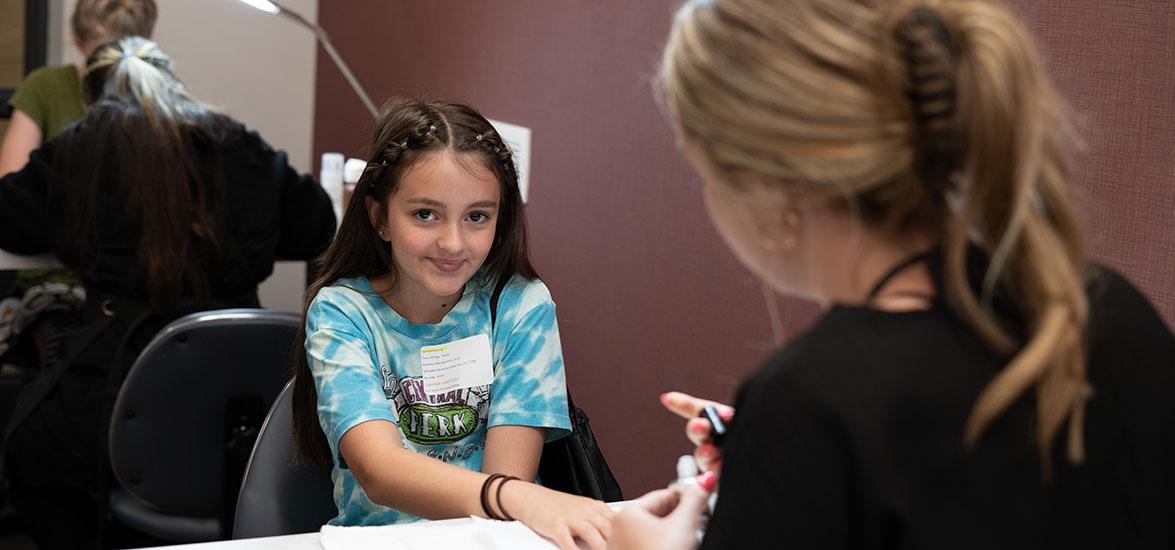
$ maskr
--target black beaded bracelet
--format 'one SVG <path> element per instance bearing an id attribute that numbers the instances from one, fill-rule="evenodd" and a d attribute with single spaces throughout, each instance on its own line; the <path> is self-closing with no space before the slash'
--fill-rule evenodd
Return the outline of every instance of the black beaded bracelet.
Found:
<path id="1" fill-rule="evenodd" d="M 490 508 L 488 500 L 490 486 L 495 480 L 508 477 L 505 474 L 495 473 L 488 476 L 483 483 L 480 493 L 480 504 L 486 516 L 490 519 L 501 520 L 494 511 Z"/>
<path id="2" fill-rule="evenodd" d="M 502 480 L 498 485 L 495 495 L 495 499 L 498 509 L 501 513 L 505 521 L 515 521 L 515 518 L 510 515 L 503 507 L 501 499 L 501 494 L 502 488 L 505 484 L 507 482 L 511 480 L 519 480 L 519 478 L 514 476 L 510 476 L 502 476 Z"/>

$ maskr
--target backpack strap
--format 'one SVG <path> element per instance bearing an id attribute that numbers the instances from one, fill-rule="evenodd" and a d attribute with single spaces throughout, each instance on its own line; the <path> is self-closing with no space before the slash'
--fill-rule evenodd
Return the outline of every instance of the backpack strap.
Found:
<path id="1" fill-rule="evenodd" d="M 498 303 L 505 286 L 511 277 L 507 276 L 501 276 L 496 282 L 490 301 L 491 330 L 493 329 L 496 321 L 496 312 Z"/>

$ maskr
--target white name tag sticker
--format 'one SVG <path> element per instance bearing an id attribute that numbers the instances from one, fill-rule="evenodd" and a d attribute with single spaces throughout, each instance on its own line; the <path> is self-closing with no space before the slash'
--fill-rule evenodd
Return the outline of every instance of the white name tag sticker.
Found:
<path id="1" fill-rule="evenodd" d="M 434 395 L 471 387 L 489 385 L 493 383 L 492 353 L 488 335 L 480 334 L 440 345 L 422 347 L 419 352 L 425 393 Z"/>

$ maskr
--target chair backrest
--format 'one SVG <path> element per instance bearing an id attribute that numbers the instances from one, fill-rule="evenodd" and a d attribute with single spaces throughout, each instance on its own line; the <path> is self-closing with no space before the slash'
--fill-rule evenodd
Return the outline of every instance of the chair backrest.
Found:
<path id="1" fill-rule="evenodd" d="M 333 485 L 329 470 L 295 459 L 292 432 L 292 381 L 282 391 L 270 410 L 253 449 L 243 481 L 237 503 L 232 538 L 235 539 L 292 534 L 316 531 L 325 523 L 338 514 L 333 497 Z"/>
<path id="2" fill-rule="evenodd" d="M 171 514 L 196 517 L 228 517 L 237 492 L 242 467 L 259 425 L 292 371 L 291 351 L 301 320 L 297 313 L 256 309 L 225 309 L 198 313 L 179 318 L 163 328 L 145 348 L 129 371 L 114 406 L 109 435 L 110 464 L 118 480 L 131 495 L 159 510 Z M 231 459 L 234 454 L 240 455 L 239 466 Z"/>

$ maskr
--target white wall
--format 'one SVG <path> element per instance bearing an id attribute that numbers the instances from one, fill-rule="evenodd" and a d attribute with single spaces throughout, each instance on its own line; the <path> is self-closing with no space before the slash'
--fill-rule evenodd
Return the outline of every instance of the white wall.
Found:
<path id="1" fill-rule="evenodd" d="M 153 39 L 174 59 L 180 77 L 197 98 L 220 108 L 259 133 L 272 145 L 287 152 L 292 166 L 305 173 L 312 168 L 313 127 L 315 91 L 316 41 L 310 32 L 288 20 L 258 11 L 236 0 L 157 0 L 159 15 Z M 260 289 L 262 305 L 279 309 L 300 310 L 304 283 L 304 263 L 282 262 Z M 76 0 L 50 0 L 49 64 L 82 63 L 81 55 L 73 45 L 69 21 Z M 283 0 L 283 5 L 300 13 L 312 21 L 317 19 L 318 0 Z"/>

